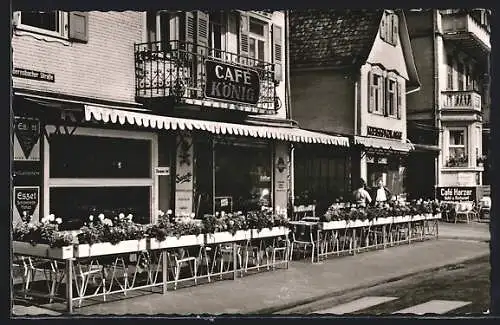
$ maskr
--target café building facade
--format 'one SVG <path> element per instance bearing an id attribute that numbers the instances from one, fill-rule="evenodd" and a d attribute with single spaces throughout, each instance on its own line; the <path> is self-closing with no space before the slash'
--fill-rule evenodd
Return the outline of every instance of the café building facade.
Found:
<path id="1" fill-rule="evenodd" d="M 401 10 L 294 10 L 290 15 L 290 60 L 292 95 L 292 117 L 303 128 L 328 133 L 337 133 L 350 137 L 351 145 L 347 151 L 325 148 L 322 153 L 303 151 L 301 158 L 298 153 L 294 161 L 305 161 L 306 166 L 310 161 L 326 161 L 346 167 L 332 170 L 339 175 L 330 187 L 318 186 L 310 189 L 331 202 L 340 197 L 349 196 L 359 178 L 363 178 L 369 187 L 374 187 L 380 178 L 394 195 L 404 195 L 411 190 L 406 183 L 406 157 L 413 148 L 407 140 L 406 123 L 406 94 L 419 90 L 420 85 L 404 15 Z M 321 172 L 332 173 L 330 169 L 321 168 Z M 295 165 L 295 172 L 302 167 Z"/>
<path id="2" fill-rule="evenodd" d="M 200 216 L 218 211 L 249 211 L 265 206 L 288 208 L 293 189 L 291 153 L 293 143 L 317 144 L 349 147 L 349 138 L 301 129 L 291 120 L 288 110 L 287 34 L 286 14 L 279 11 L 266 12 L 233 10 L 221 11 L 178 11 L 163 10 L 151 12 L 74 12 L 14 13 L 12 42 L 13 60 L 14 169 L 13 174 L 13 218 L 15 223 L 24 214 L 33 215 L 35 220 L 50 213 L 62 218 L 64 229 L 78 229 L 91 213 L 133 213 L 137 222 L 155 222 L 158 209 Z"/>

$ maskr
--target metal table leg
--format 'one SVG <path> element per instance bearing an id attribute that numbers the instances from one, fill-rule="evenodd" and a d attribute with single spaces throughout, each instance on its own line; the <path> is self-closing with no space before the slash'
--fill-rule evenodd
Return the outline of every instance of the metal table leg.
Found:
<path id="1" fill-rule="evenodd" d="M 72 314 L 73 310 L 73 286 L 72 288 L 73 282 L 73 259 L 67 259 L 65 265 L 66 263 L 66 296 L 67 312 Z"/>

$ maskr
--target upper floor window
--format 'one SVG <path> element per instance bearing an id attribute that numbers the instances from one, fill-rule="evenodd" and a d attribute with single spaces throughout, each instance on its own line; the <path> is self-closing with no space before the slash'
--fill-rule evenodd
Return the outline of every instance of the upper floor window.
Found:
<path id="1" fill-rule="evenodd" d="M 250 17 L 249 30 L 249 57 L 250 57 L 259 61 L 264 61 L 265 59 L 266 38 L 265 35 L 265 24 L 257 19 Z"/>
<path id="2" fill-rule="evenodd" d="M 14 12 L 14 22 L 16 29 L 51 37 L 60 38 L 71 41 L 85 43 L 88 41 L 88 26 L 89 17 L 87 12 L 79 12 L 75 11 L 71 12 L 56 11 L 40 12 L 18 12 Z"/>
<path id="3" fill-rule="evenodd" d="M 382 18 L 380 28 L 380 37 L 386 42 L 392 45 L 396 46 L 398 41 L 399 35 L 399 22 L 397 13 L 385 11 Z"/>
<path id="4" fill-rule="evenodd" d="M 54 36 L 64 37 L 68 37 L 67 30 L 68 17 L 66 12 L 58 11 L 49 11 L 47 12 L 19 12 L 19 23 L 18 27 L 27 30 L 38 33 L 43 34 Z"/>
<path id="5" fill-rule="evenodd" d="M 467 144 L 467 133 L 465 128 L 460 128 L 456 129 L 449 129 L 449 136 L 448 153 L 449 157 L 446 163 L 446 167 L 465 167 L 468 165 Z"/>
<path id="6" fill-rule="evenodd" d="M 401 118 L 402 101 L 402 82 L 400 82 L 395 74 L 386 72 L 378 68 L 374 68 L 375 70 L 368 73 L 369 86 L 368 87 L 368 96 L 369 100 L 368 105 L 368 111 L 371 113 L 387 116 L 395 117 L 399 119 Z"/>
<path id="7" fill-rule="evenodd" d="M 453 63 L 453 59 L 451 55 L 450 55 L 448 56 L 447 57 L 447 89 L 449 90 L 453 90 L 454 73 L 453 69 L 454 64 Z"/>

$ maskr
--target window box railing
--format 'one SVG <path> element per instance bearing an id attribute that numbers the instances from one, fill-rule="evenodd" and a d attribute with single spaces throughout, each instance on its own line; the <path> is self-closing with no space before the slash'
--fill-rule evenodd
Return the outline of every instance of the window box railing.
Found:
<path id="1" fill-rule="evenodd" d="M 443 109 L 462 109 L 466 110 L 468 109 L 477 111 L 481 111 L 481 95 L 474 91 L 470 90 L 466 91 L 442 91 L 443 99 Z"/>
<path id="2" fill-rule="evenodd" d="M 229 52 L 180 41 L 171 41 L 167 42 L 155 42 L 135 44 L 136 95 L 137 99 L 146 99 L 168 97 L 173 97 L 178 103 L 186 99 L 196 99 L 217 102 L 217 99 L 209 99 L 205 97 L 205 91 L 206 72 L 205 59 L 215 60 L 245 68 L 250 68 L 258 73 L 260 82 L 259 99 L 255 105 L 237 102 L 233 103 L 237 109 L 248 111 L 247 107 L 252 105 L 255 110 L 250 111 L 265 114 L 274 114 L 282 105 L 276 93 L 276 86 L 274 70 L 274 64 Z"/>

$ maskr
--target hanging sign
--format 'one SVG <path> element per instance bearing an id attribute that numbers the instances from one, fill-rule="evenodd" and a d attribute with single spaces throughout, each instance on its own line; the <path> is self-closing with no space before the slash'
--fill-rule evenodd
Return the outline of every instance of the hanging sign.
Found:
<path id="1" fill-rule="evenodd" d="M 29 187 L 31 186 L 19 186 L 14 188 L 14 204 L 21 218 L 24 215 L 29 216 L 33 216 L 39 204 L 39 187 L 37 186 Z"/>
<path id="2" fill-rule="evenodd" d="M 205 97 L 215 99 L 219 99 L 250 104 L 257 104 L 260 93 L 260 80 L 257 71 L 243 67 L 206 59 L 205 64 L 206 72 Z"/>
<path id="3" fill-rule="evenodd" d="M 40 121 L 34 118 L 20 117 L 14 117 L 14 160 L 37 161 L 40 159 Z"/>

